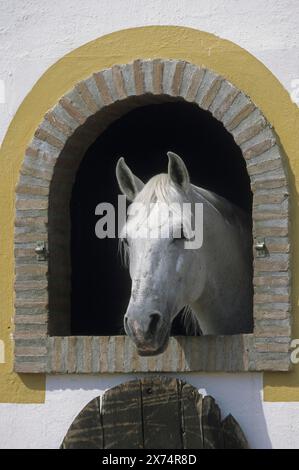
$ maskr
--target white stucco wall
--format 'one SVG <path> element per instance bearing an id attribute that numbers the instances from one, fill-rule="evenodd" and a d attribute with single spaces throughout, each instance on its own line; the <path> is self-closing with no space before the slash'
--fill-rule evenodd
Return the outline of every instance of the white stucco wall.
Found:
<path id="1" fill-rule="evenodd" d="M 71 423 L 78 413 L 91 399 L 102 394 L 106 389 L 134 378 L 139 378 L 143 374 L 129 375 L 106 375 L 99 376 L 47 376 L 46 404 L 0 404 L 0 448 L 58 448 Z M 299 403 L 262 403 L 262 375 L 257 373 L 247 374 L 222 374 L 176 374 L 175 376 L 183 379 L 198 388 L 201 393 L 213 395 L 221 409 L 223 418 L 230 412 L 237 419 L 245 433 L 251 448 L 299 448 L 298 434 L 299 426 Z"/>
<path id="2" fill-rule="evenodd" d="M 246 49 L 263 62 L 291 93 L 299 76 L 299 2 L 295 0 L 163 0 L 53 0 L 0 0 L 0 79 L 5 88 L 5 103 L 2 102 L 0 81 L 0 141 L 2 141 L 8 126 L 18 107 L 33 85 L 47 68 L 68 52 L 91 40 L 108 33 L 126 28 L 157 24 L 179 25 L 191 27 L 210 32 L 232 41 Z M 121 375 L 105 376 L 55 376 L 47 378 L 46 404 L 40 405 L 0 404 L 0 448 L 18 447 L 49 448 L 58 447 L 71 422 L 83 406 L 91 399 L 110 387 L 133 377 Z M 200 389 L 204 389 L 216 398 L 225 416 L 229 411 L 238 419 L 248 438 L 252 447 L 271 448 L 299 448 L 299 403 L 262 403 L 262 374 L 250 374 L 212 374 L 206 375 L 186 374 L 182 377 Z"/>

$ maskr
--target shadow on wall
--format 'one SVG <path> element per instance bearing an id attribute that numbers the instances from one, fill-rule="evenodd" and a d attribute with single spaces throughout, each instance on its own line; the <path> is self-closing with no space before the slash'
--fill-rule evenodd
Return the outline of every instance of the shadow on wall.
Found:
<path id="1" fill-rule="evenodd" d="M 208 394 L 213 396 L 221 409 L 223 418 L 230 413 L 236 418 L 248 440 L 250 448 L 271 449 L 272 445 L 269 437 L 263 408 L 262 395 L 262 374 L 255 373 L 233 374 L 223 373 L 204 375 L 196 373 L 192 374 L 179 374 L 162 374 L 182 379 L 195 387 L 204 395 Z M 73 375 L 67 376 L 47 376 L 47 405 L 48 411 L 45 415 L 47 420 L 47 414 L 51 415 L 51 422 L 47 424 L 49 434 L 56 441 L 49 444 L 59 447 L 73 420 L 86 404 L 95 397 L 103 394 L 106 390 L 123 382 L 150 375 L 148 374 L 125 375 L 117 374 L 112 376 L 108 375 L 82 377 Z M 52 433 L 48 426 L 55 425 L 54 414 L 61 425 Z M 201 387 L 204 382 L 205 387 Z"/>

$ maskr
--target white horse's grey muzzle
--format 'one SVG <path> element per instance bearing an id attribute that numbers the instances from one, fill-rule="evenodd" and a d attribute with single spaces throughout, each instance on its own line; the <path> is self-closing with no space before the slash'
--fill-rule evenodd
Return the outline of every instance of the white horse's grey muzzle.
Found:
<path id="1" fill-rule="evenodd" d="M 130 309 L 126 314 L 124 318 L 124 326 L 126 332 L 134 342 L 140 355 L 153 355 L 162 352 L 165 348 L 169 334 L 165 335 L 166 331 L 163 327 L 163 321 L 161 313 L 157 311 L 145 314 L 143 312 Z"/>

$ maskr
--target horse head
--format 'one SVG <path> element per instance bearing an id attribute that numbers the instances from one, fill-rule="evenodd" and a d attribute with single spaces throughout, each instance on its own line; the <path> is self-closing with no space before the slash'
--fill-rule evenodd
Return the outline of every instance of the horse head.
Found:
<path id="1" fill-rule="evenodd" d="M 163 352 L 167 345 L 173 320 L 180 311 L 199 297 L 204 283 L 204 276 L 200 277 L 199 249 L 185 249 L 185 244 L 190 234 L 190 219 L 194 216 L 193 209 L 187 212 L 188 216 L 181 210 L 184 204 L 189 203 L 193 208 L 192 195 L 192 189 L 188 171 L 182 159 L 172 152 L 168 152 L 168 173 L 154 176 L 145 184 L 133 174 L 122 157 L 117 163 L 116 174 L 119 186 L 122 192 L 131 203 L 128 209 L 128 218 L 122 233 L 122 242 L 128 257 L 129 269 L 132 282 L 131 295 L 124 319 L 125 332 L 132 338 L 140 355 L 154 355 Z M 199 278 L 199 282 L 194 282 L 195 278 Z"/>

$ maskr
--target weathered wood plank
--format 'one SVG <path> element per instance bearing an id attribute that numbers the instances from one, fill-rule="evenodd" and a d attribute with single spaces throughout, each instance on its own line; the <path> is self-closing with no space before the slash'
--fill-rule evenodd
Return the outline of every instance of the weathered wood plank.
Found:
<path id="1" fill-rule="evenodd" d="M 201 418 L 202 412 L 202 404 L 203 398 L 194 387 L 189 384 L 179 381 L 179 388 L 180 392 L 182 432 L 183 446 L 184 449 L 203 449 L 203 434 Z"/>
<path id="2" fill-rule="evenodd" d="M 102 401 L 102 418 L 104 438 L 104 449 L 134 449 L 143 448 L 143 438 L 141 400 L 141 395 L 140 382 L 136 380 L 126 383 L 124 383 L 105 392 Z"/>
<path id="3" fill-rule="evenodd" d="M 224 443 L 224 449 L 249 449 L 249 445 L 245 436 L 240 426 L 230 413 L 222 422 L 222 426 Z"/>
<path id="4" fill-rule="evenodd" d="M 172 378 L 148 377 L 141 380 L 136 380 L 124 383 L 107 391 L 102 398 L 102 411 L 100 407 L 100 397 L 93 399 L 77 416 L 70 427 L 61 445 L 61 449 L 136 449 L 140 448 L 151 449 L 220 449 L 224 448 L 233 449 L 245 449 L 249 448 L 247 441 L 237 421 L 229 414 L 221 423 L 221 415 L 220 410 L 214 399 L 209 396 L 203 398 L 196 388 L 178 379 Z"/>
<path id="5" fill-rule="evenodd" d="M 204 449 L 223 449 L 223 440 L 221 424 L 221 413 L 219 408 L 214 399 L 210 396 L 205 396 L 202 402 L 202 421 Z"/>
<path id="6" fill-rule="evenodd" d="M 182 449 L 183 445 L 181 431 L 180 410 L 179 403 L 178 386 L 176 378 L 168 378 L 154 377 L 141 380 L 142 392 L 143 414 L 144 446 L 145 449 Z"/>
<path id="7" fill-rule="evenodd" d="M 100 398 L 98 397 L 87 404 L 77 416 L 71 425 L 65 437 L 61 446 L 62 449 L 103 449 L 103 433 L 100 414 Z"/>

